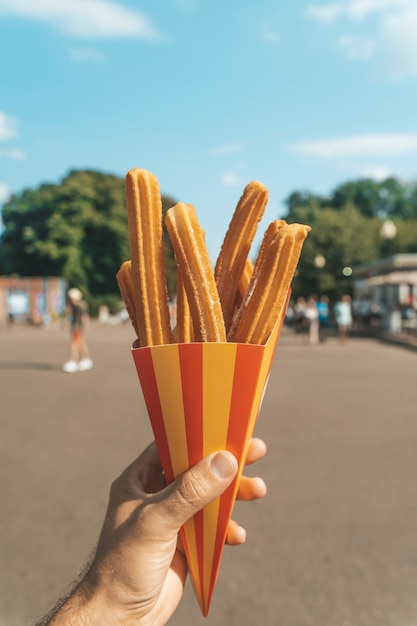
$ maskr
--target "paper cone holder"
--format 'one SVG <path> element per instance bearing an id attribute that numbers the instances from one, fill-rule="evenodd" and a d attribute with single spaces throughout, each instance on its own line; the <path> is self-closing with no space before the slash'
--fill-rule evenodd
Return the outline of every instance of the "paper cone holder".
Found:
<path id="1" fill-rule="evenodd" d="M 175 344 L 131 349 L 166 479 L 169 483 L 208 454 L 223 449 L 231 451 L 239 461 L 238 475 L 222 496 L 206 507 L 185 524 L 180 530 L 192 582 L 202 613 L 207 616 L 217 579 L 228 526 L 244 466 L 250 439 L 254 430 L 283 322 L 286 306 L 266 345 L 226 343 L 205 343 Z"/>

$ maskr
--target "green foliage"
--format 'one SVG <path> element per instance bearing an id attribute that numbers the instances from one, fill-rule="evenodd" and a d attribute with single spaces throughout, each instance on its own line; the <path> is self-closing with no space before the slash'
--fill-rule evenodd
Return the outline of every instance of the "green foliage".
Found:
<path id="1" fill-rule="evenodd" d="M 391 177 L 380 183 L 367 179 L 346 183 L 338 187 L 330 197 L 322 198 L 306 192 L 293 192 L 287 200 L 288 214 L 286 218 L 288 222 L 299 222 L 308 224 L 313 227 L 305 243 L 293 287 L 294 296 L 326 293 L 334 300 L 343 293 L 350 292 L 352 279 L 343 275 L 343 269 L 347 267 L 351 268 L 387 255 L 410 252 L 417 252 L 417 184 L 403 184 Z M 385 218 L 394 221 L 397 231 L 395 237 L 388 240 L 381 237 L 381 228 Z M 322 256 L 325 260 L 324 267 L 318 267 Z"/>
<path id="2" fill-rule="evenodd" d="M 72 171 L 58 185 L 44 184 L 35 190 L 25 190 L 19 195 L 15 195 L 4 205 L 2 218 L 5 228 L 0 241 L 0 274 L 25 276 L 60 276 L 67 279 L 69 285 L 79 287 L 93 306 L 107 301 L 115 309 L 114 297 L 120 297 L 115 275 L 122 262 L 129 258 L 129 244 L 125 198 L 125 184 L 122 178 L 94 171 Z M 164 247 L 166 252 L 167 278 L 171 293 L 176 289 L 176 266 L 170 242 L 165 232 Z M 169 198 L 163 198 L 164 212 L 175 203 Z"/>

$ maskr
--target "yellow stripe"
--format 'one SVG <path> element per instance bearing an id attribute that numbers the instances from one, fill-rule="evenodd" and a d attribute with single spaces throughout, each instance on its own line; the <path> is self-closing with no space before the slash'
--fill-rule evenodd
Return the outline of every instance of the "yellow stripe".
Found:
<path id="1" fill-rule="evenodd" d="M 226 445 L 232 392 L 237 344 L 205 344 L 203 348 L 203 455 L 205 456 L 219 449 L 224 449 Z"/>
<path id="2" fill-rule="evenodd" d="M 183 402 L 182 387 L 178 348 L 175 344 L 152 348 L 152 356 L 160 400 L 174 476 L 176 477 L 188 469 L 188 454 L 185 423 Z"/>
<path id="3" fill-rule="evenodd" d="M 162 347 L 164 349 L 152 348 L 152 356 L 166 433 L 173 471 L 176 477 L 184 472 L 189 467 L 183 399 L 181 374 L 178 349 L 176 345 Z M 183 530 L 188 549 L 188 557 L 190 570 L 196 590 L 201 587 L 198 564 L 194 519 L 193 518 L 184 525 Z"/>
<path id="4" fill-rule="evenodd" d="M 276 341 L 279 328 L 279 322 L 277 322 L 265 346 L 261 364 L 261 367 L 254 399 L 252 412 L 250 418 L 248 433 L 252 434 L 254 430 L 261 407 L 267 384 L 270 366 L 275 353 Z M 250 439 L 247 439 L 243 453 L 242 458 L 246 459 Z"/>
<path id="5" fill-rule="evenodd" d="M 228 427 L 236 356 L 237 344 L 220 345 L 208 344 L 203 347 L 203 455 L 205 456 L 217 450 L 226 448 Z M 204 509 L 204 548 L 203 552 L 204 574 L 204 592 L 205 604 L 207 607 L 210 580 L 213 567 L 213 559 L 217 527 L 220 499 L 218 498 Z"/>
<path id="6" fill-rule="evenodd" d="M 188 560 L 188 564 L 192 581 L 194 586 L 195 592 L 198 597 L 202 612 L 203 610 L 203 602 L 201 584 L 199 573 L 195 526 L 193 517 L 184 524 L 183 529 L 188 549 L 187 554 Z"/>

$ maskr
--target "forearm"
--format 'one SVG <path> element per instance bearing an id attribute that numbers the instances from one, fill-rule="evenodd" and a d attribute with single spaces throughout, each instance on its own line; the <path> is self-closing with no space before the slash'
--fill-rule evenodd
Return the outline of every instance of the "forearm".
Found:
<path id="1" fill-rule="evenodd" d="M 39 621 L 37 622 L 35 626 L 63 625 L 70 626 L 77 624 L 81 626 L 92 626 L 93 622 L 90 616 L 91 612 L 89 609 L 89 592 L 84 580 L 80 580 L 71 591 L 59 598 L 52 610 Z"/>
<path id="2" fill-rule="evenodd" d="M 81 580 L 73 590 L 59 600 L 49 614 L 42 618 L 35 626 L 138 626 L 142 623 L 136 619 L 131 621 L 125 611 L 117 610 L 115 606 L 109 606 L 104 592 L 100 587 L 91 584 L 88 573 L 85 578 Z"/>

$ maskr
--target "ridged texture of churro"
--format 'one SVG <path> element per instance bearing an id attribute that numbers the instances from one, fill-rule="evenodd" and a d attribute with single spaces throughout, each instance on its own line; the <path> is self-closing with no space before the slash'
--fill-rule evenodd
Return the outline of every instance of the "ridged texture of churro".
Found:
<path id="1" fill-rule="evenodd" d="M 172 335 L 165 278 L 163 251 L 162 206 L 159 184 L 155 176 L 145 170 L 136 168 L 129 171 L 126 177 L 126 198 L 128 217 L 134 302 L 138 335 L 141 346 L 150 346 L 172 343 Z"/>
<path id="2" fill-rule="evenodd" d="M 226 337 L 225 327 L 219 296 L 204 239 L 204 235 L 199 223 L 193 205 L 179 203 L 168 210 L 165 221 L 178 264 L 182 275 L 193 322 L 195 340 L 199 342 L 226 342 Z"/>
<path id="3" fill-rule="evenodd" d="M 189 305 L 181 271 L 178 271 L 177 282 L 177 304 L 176 311 L 177 309 L 176 340 L 177 343 L 190 343 L 194 341 L 194 336 L 193 325 Z"/>
<path id="4" fill-rule="evenodd" d="M 235 302 L 235 311 L 239 308 L 246 296 L 254 268 L 253 262 L 247 257 L 245 264 L 244 270 L 240 278 L 236 295 Z"/>
<path id="5" fill-rule="evenodd" d="M 234 312 L 236 296 L 240 279 L 243 272 L 248 254 L 257 230 L 257 226 L 264 213 L 268 198 L 268 191 L 260 182 L 252 181 L 246 187 L 237 205 L 223 242 L 221 250 L 215 266 L 215 277 L 223 312 L 227 332 L 231 325 Z"/>
<path id="6" fill-rule="evenodd" d="M 251 280 L 246 297 L 235 317 L 232 327 L 228 335 L 228 342 L 264 344 L 270 335 L 286 299 L 287 293 L 296 269 L 304 240 L 311 229 L 307 226 L 298 224 L 287 224 L 278 220 L 270 225 L 265 234 Z"/>
<path id="7" fill-rule="evenodd" d="M 130 260 L 123 263 L 116 275 L 116 277 L 121 295 L 126 308 L 137 336 L 139 335 L 136 320 L 136 311 L 134 301 L 133 285 L 132 278 L 131 262 Z"/>

